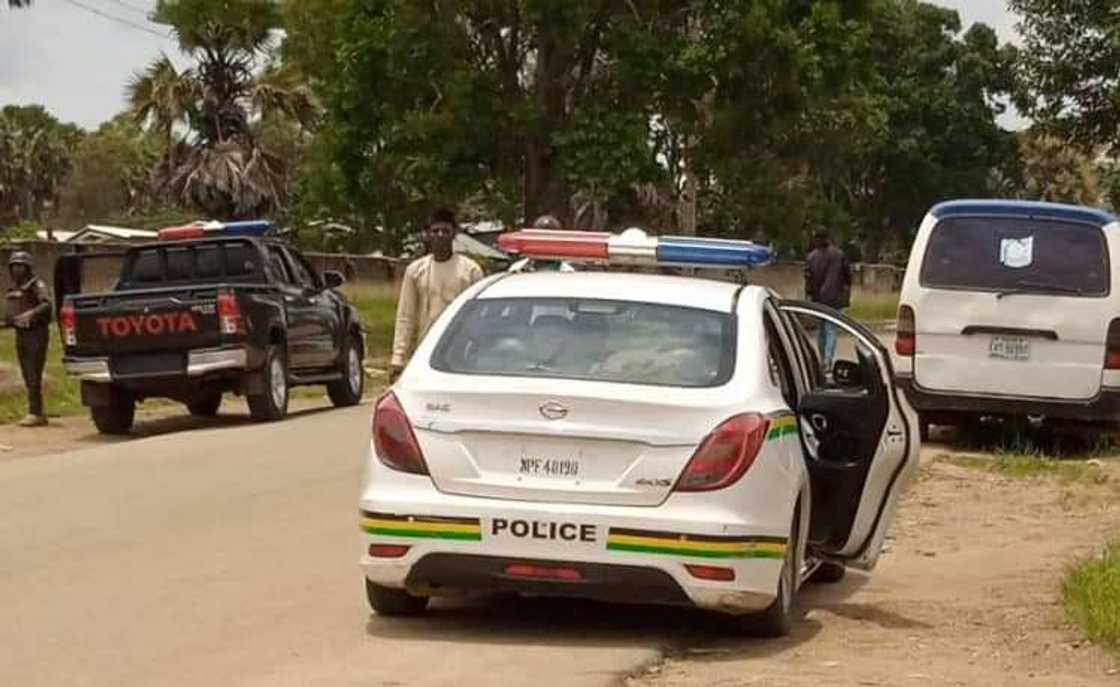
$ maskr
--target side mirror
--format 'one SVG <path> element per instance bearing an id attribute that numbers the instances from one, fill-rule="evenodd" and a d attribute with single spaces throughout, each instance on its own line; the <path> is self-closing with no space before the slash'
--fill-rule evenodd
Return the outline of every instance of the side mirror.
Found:
<path id="1" fill-rule="evenodd" d="M 845 388 L 860 388 L 864 386 L 862 370 L 860 365 L 853 362 L 840 360 L 834 363 L 832 372 L 834 381 L 837 386 Z"/>
<path id="2" fill-rule="evenodd" d="M 333 271 L 325 271 L 322 276 L 326 288 L 333 289 L 340 287 L 345 283 L 345 278 L 341 272 L 331 270 Z"/>

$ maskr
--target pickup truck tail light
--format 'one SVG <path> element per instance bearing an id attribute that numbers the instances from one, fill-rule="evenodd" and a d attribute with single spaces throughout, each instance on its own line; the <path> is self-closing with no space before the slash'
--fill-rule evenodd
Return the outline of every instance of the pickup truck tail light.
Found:
<path id="1" fill-rule="evenodd" d="M 677 482 L 674 490 L 688 492 L 717 490 L 730 486 L 739 480 L 753 464 L 768 436 L 770 421 L 764 416 L 754 412 L 733 417 L 724 422 L 705 438 L 689 461 Z"/>
<path id="2" fill-rule="evenodd" d="M 375 452 L 380 461 L 386 466 L 399 471 L 422 475 L 430 474 L 410 421 L 396 396 L 391 392 L 380 398 L 375 407 L 372 425 L 372 432 Z"/>
<path id="3" fill-rule="evenodd" d="M 910 306 L 904 305 L 899 308 L 897 321 L 895 346 L 897 355 L 905 357 L 912 357 L 916 351 L 916 323 L 914 310 Z"/>
<path id="4" fill-rule="evenodd" d="M 77 317 L 75 307 L 71 304 L 65 304 L 62 308 L 59 314 L 59 323 L 64 345 L 67 346 L 73 346 L 77 345 Z"/>
<path id="5" fill-rule="evenodd" d="M 242 333 L 244 329 L 242 315 L 239 301 L 233 293 L 221 292 L 217 295 L 216 308 L 219 321 L 220 333 L 229 335 Z"/>
<path id="6" fill-rule="evenodd" d="M 1104 365 L 1104 369 L 1109 370 L 1120 370 L 1120 319 L 1113 319 L 1110 323 L 1108 330 L 1106 342 L 1106 352 Z"/>

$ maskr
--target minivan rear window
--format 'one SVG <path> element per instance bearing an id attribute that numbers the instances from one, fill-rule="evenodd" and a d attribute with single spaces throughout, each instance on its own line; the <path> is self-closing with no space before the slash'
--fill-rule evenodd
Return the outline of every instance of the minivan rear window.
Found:
<path id="1" fill-rule="evenodd" d="M 466 304 L 441 339 L 431 361 L 433 368 L 449 373 L 507 376 L 557 378 L 676 387 L 714 387 L 726 383 L 733 373 L 735 344 L 734 320 L 729 314 L 686 307 L 624 301 L 560 298 L 479 299 Z"/>
<path id="2" fill-rule="evenodd" d="M 920 281 L 923 287 L 965 290 L 1089 297 L 1108 296 L 1110 288 L 1110 268 L 1106 241 L 1102 229 L 1087 224 L 1015 218 L 952 218 L 935 225 L 921 268 Z"/>

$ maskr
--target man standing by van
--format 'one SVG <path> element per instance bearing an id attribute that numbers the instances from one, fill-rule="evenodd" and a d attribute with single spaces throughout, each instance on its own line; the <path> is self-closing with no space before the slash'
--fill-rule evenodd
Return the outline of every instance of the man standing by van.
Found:
<path id="1" fill-rule="evenodd" d="M 843 310 L 850 306 L 851 274 L 850 264 L 842 251 L 831 244 L 827 230 L 820 228 L 814 233 L 814 248 L 807 257 L 805 268 L 805 287 L 806 297 L 811 301 L 839 310 Z M 826 373 L 830 371 L 835 354 L 837 338 L 836 327 L 830 323 L 822 322 L 818 335 L 818 349 L 821 356 L 821 362 Z"/>
<path id="2" fill-rule="evenodd" d="M 454 254 L 454 240 L 459 228 L 456 218 L 450 210 L 443 209 L 434 213 L 425 232 L 425 237 L 430 253 L 412 262 L 405 271 L 398 303 L 391 360 L 389 367 L 390 384 L 396 381 L 416 345 L 447 306 L 464 291 L 484 276 L 481 267 L 468 257 Z"/>

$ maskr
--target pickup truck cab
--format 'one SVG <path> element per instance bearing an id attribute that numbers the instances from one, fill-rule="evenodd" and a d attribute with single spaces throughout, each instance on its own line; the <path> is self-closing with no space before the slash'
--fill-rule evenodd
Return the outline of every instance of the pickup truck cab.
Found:
<path id="1" fill-rule="evenodd" d="M 64 295 L 59 318 L 66 372 L 81 379 L 81 397 L 101 433 L 120 434 L 131 430 L 136 402 L 160 396 L 184 403 L 193 415 L 215 415 L 226 392 L 245 396 L 254 420 L 274 421 L 286 416 L 290 387 L 323 383 L 336 407 L 358 404 L 364 389 L 364 335 L 357 312 L 336 289 L 344 280 L 336 271 L 319 275 L 296 249 L 279 241 L 254 236 L 225 236 L 198 240 L 156 242 L 135 247 L 125 253 L 119 279 L 111 292 Z"/>

